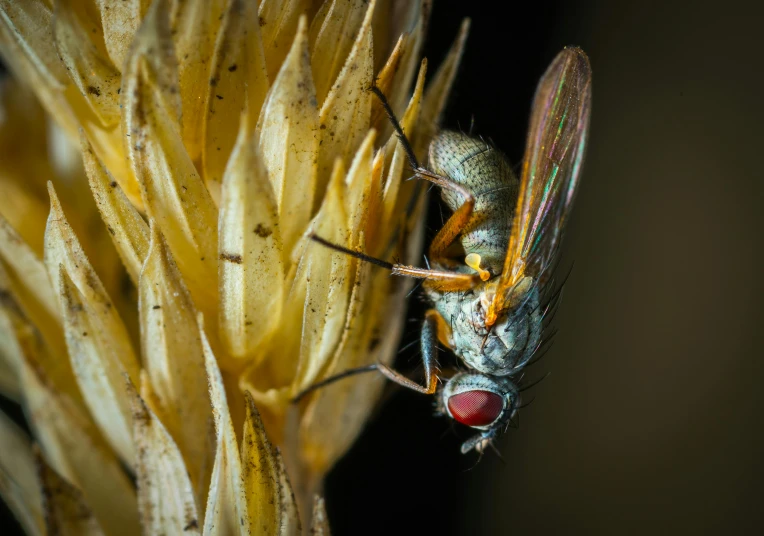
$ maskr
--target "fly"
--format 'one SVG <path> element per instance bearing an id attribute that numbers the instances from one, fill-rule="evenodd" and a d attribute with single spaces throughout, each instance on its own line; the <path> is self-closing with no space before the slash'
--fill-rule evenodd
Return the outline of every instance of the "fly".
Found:
<path id="1" fill-rule="evenodd" d="M 393 274 L 423 279 L 423 289 L 432 306 L 426 313 L 420 339 L 425 381 L 421 384 L 381 363 L 346 371 L 309 387 L 297 399 L 317 388 L 351 375 L 375 370 L 400 385 L 425 394 L 433 394 L 437 391 L 436 346 L 440 341 L 457 355 L 468 369 L 445 380 L 437 403 L 442 412 L 479 432 L 460 447 L 463 454 L 474 448 L 481 453 L 514 416 L 520 405 L 519 377 L 530 360 L 544 350 L 543 332 L 549 316 L 556 308 L 560 292 L 553 293 L 552 272 L 579 183 L 588 131 L 591 99 L 591 68 L 587 57 L 579 48 L 569 47 L 558 54 L 539 82 L 534 99 L 521 175 L 518 180 L 504 156 L 481 140 L 459 132 L 441 131 L 432 141 L 429 150 L 429 170 L 419 164 L 409 142 L 380 90 L 373 87 L 392 123 L 416 177 L 440 186 L 442 199 L 453 212 L 430 244 L 428 269 L 392 263 L 313 237 L 325 246 L 391 270 Z M 464 251 L 464 262 L 454 261 L 450 248 L 457 240 Z"/>

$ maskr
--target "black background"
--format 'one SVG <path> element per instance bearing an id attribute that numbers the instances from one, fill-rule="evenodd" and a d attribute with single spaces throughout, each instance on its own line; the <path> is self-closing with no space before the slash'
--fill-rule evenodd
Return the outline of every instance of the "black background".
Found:
<path id="1" fill-rule="evenodd" d="M 590 56 L 594 75 L 591 135 L 581 188 L 566 240 L 563 268 L 574 265 L 556 321 L 560 330 L 553 349 L 528 374 L 549 377 L 529 392 L 536 401 L 522 412 L 521 427 L 506 434 L 498 443 L 504 463 L 489 451 L 475 467 L 475 456 L 462 456 L 457 449 L 466 433 L 452 433 L 447 421 L 432 417 L 431 401 L 414 393 L 397 392 L 327 480 L 327 504 L 334 534 L 529 534 L 760 533 L 762 524 L 764 369 L 761 304 L 764 179 L 759 161 L 762 143 L 764 62 L 760 38 L 761 8 L 744 2 L 472 2 L 436 0 L 426 54 L 437 65 L 464 16 L 472 17 L 472 30 L 445 124 L 467 128 L 474 114 L 477 133 L 491 138 L 516 164 L 522 157 L 530 105 L 536 82 L 556 53 L 565 45 L 580 45 Z M 413 306 L 406 342 L 416 337 L 422 306 Z M 430 214 L 431 237 L 441 221 L 437 208 Z M 414 354 L 401 356 L 400 367 L 414 367 Z"/>
<path id="2" fill-rule="evenodd" d="M 327 507 L 335 536 L 349 534 L 522 534 L 756 533 L 762 526 L 761 489 L 764 475 L 762 421 L 764 407 L 762 339 L 761 276 L 764 186 L 761 168 L 763 69 L 760 29 L 762 9 L 746 2 L 507 2 L 436 0 L 425 53 L 436 64 L 442 59 L 463 17 L 472 17 L 472 30 L 445 124 L 467 128 L 474 114 L 477 133 L 492 139 L 516 163 L 522 156 L 530 104 L 537 80 L 556 53 L 566 44 L 580 45 L 590 56 L 594 73 L 591 135 L 583 181 L 568 233 L 563 264 L 575 262 L 556 321 L 560 331 L 554 348 L 530 375 L 552 374 L 529 393 L 537 400 L 522 412 L 521 426 L 499 440 L 503 461 L 490 452 L 476 465 L 474 456 L 461 456 L 459 446 L 466 434 L 432 415 L 432 400 L 401 390 L 389 398 L 348 455 L 329 476 L 326 486 Z M 413 303 L 405 343 L 417 337 L 423 304 Z M 403 368 L 416 366 L 413 352 L 399 358 Z M 437 230 L 441 216 L 433 209 L 429 232 Z M 0 509 L 0 528 L 10 527 L 7 511 Z"/>

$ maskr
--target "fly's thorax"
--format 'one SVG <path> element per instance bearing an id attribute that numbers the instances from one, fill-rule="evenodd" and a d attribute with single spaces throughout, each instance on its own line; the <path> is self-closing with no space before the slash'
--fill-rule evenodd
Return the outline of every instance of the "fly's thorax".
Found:
<path id="1" fill-rule="evenodd" d="M 454 352 L 466 365 L 482 373 L 497 376 L 506 376 L 516 373 L 530 360 L 538 345 L 541 338 L 542 325 L 538 289 L 533 285 L 510 309 L 500 316 L 493 326 L 486 326 L 485 317 L 494 285 L 492 280 L 469 291 L 459 292 L 441 292 L 429 291 L 429 296 L 435 307 L 450 327 L 450 346 Z"/>
<path id="2" fill-rule="evenodd" d="M 485 269 L 496 275 L 501 272 L 508 242 L 511 223 L 519 188 L 519 182 L 512 172 L 511 167 L 502 153 L 478 138 L 473 138 L 460 132 L 442 131 L 432 141 L 429 152 L 429 165 L 432 171 L 464 186 L 473 194 L 475 201 L 472 216 L 461 237 L 461 243 L 466 253 L 477 253 L 482 257 Z M 466 200 L 459 194 L 445 188 L 441 190 L 441 197 L 451 210 L 456 210 Z"/>
<path id="3" fill-rule="evenodd" d="M 518 388 L 508 377 L 497 377 L 475 373 L 461 373 L 449 379 L 439 393 L 438 406 L 440 412 L 449 416 L 458 422 L 476 429 L 487 431 L 500 426 L 509 420 L 519 404 L 520 398 Z"/>

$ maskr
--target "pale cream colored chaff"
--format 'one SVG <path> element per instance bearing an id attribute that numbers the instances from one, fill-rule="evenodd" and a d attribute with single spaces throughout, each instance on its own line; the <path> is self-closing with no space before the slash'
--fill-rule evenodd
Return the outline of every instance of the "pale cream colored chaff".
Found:
<path id="1" fill-rule="evenodd" d="M 456 71 L 467 30 L 465 23 L 451 53 L 432 77 L 420 55 L 430 6 L 427 0 L 185 0 L 0 0 L 0 55 L 12 74 L 0 81 L 0 393 L 23 405 L 33 436 L 0 414 L 0 493 L 28 534 L 300 534 L 330 534 L 321 492 L 322 478 L 357 436 L 379 396 L 383 380 L 371 374 L 321 389 L 295 406 L 289 400 L 303 388 L 350 367 L 393 360 L 402 329 L 408 283 L 306 239 L 311 232 L 349 248 L 414 262 L 421 247 L 422 198 L 413 204 L 414 183 L 405 181 L 406 158 L 380 107 L 368 90 L 374 81 L 384 91 L 421 156 L 436 128 Z"/>

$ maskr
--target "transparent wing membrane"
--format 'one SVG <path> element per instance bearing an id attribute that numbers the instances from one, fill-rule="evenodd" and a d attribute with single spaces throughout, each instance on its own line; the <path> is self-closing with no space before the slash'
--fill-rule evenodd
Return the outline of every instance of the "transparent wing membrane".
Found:
<path id="1" fill-rule="evenodd" d="M 580 49 L 571 47 L 565 49 L 557 56 L 540 81 L 533 103 L 528 138 L 524 157 L 519 195 L 503 270 L 487 316 L 487 324 L 493 324 L 498 316 L 511 305 L 512 288 L 525 277 L 530 276 L 537 283 L 543 283 L 557 251 L 578 186 L 588 132 L 591 98 L 591 71 L 588 58 Z"/>

